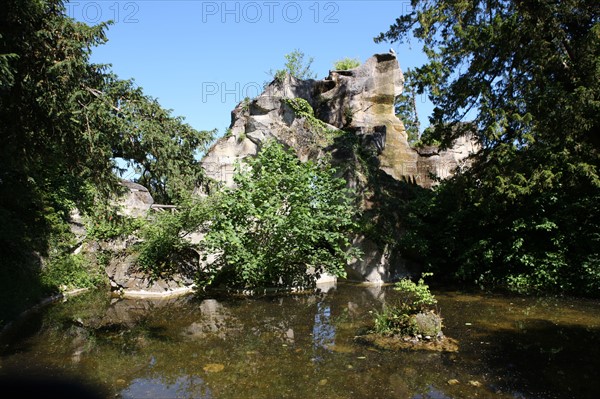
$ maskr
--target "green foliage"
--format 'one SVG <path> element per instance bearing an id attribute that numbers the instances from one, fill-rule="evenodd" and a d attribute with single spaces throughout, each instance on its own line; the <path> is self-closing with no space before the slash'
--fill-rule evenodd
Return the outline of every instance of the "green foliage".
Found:
<path id="1" fill-rule="evenodd" d="M 336 61 L 333 66 L 334 70 L 348 70 L 353 69 L 361 65 L 360 60 L 353 58 L 346 57 L 346 58 Z"/>
<path id="2" fill-rule="evenodd" d="M 206 230 L 206 224 L 209 219 L 212 205 L 210 200 L 188 197 L 179 204 L 176 212 L 161 212 L 157 214 L 141 228 L 139 233 L 142 240 L 136 247 L 138 254 L 137 263 L 141 269 L 147 272 L 154 277 L 167 276 L 188 267 L 197 267 L 198 257 L 198 247 L 190 242 L 189 237 L 193 232 Z"/>
<path id="3" fill-rule="evenodd" d="M 98 206 L 88 213 L 86 217 L 86 231 L 89 239 L 100 240 L 108 240 L 122 237 L 126 237 L 132 234 L 144 224 L 143 220 L 119 214 L 117 209 L 107 206 Z"/>
<path id="4" fill-rule="evenodd" d="M 234 178 L 237 187 L 224 190 L 216 201 L 205 244 L 217 254 L 217 259 L 206 272 L 207 281 L 238 288 L 308 286 L 313 284 L 317 276 L 325 271 L 340 277 L 345 275 L 344 267 L 347 260 L 357 252 L 349 249 L 348 233 L 355 227 L 352 219 L 355 212 L 345 185 L 345 181 L 334 176 L 334 171 L 325 165 L 318 165 L 311 162 L 302 163 L 291 153 L 275 142 L 267 142 L 255 159 L 247 159 L 247 166 L 240 167 Z"/>
<path id="5" fill-rule="evenodd" d="M 401 293 L 401 307 L 404 313 L 415 313 L 427 311 L 438 302 L 431 293 L 428 285 L 424 283 L 424 278 L 432 275 L 432 273 L 423 273 L 422 277 L 416 283 L 406 277 L 395 283 L 394 289 Z"/>
<path id="6" fill-rule="evenodd" d="M 437 147 L 441 146 L 441 142 L 436 138 L 435 131 L 434 127 L 427 127 L 423 132 L 417 139 L 410 142 L 413 147 L 435 146 Z M 409 134 L 409 140 L 411 137 Z"/>
<path id="7" fill-rule="evenodd" d="M 325 123 L 315 117 L 313 108 L 305 99 L 299 98 L 286 98 L 282 100 L 282 101 L 291 107 L 297 117 L 306 118 L 307 122 L 316 130 L 324 130 L 327 128 Z"/>
<path id="8" fill-rule="evenodd" d="M 41 274 L 41 280 L 43 284 L 54 289 L 57 287 L 62 291 L 66 291 L 78 288 L 93 288 L 105 283 L 106 277 L 103 269 L 82 255 L 74 255 L 65 254 L 54 257 L 50 257 Z"/>
<path id="9" fill-rule="evenodd" d="M 105 65 L 96 65 L 89 62 L 92 48 L 106 41 L 106 23 L 91 27 L 67 17 L 61 0 L 23 1 L 10 0 L 4 4 L 0 20 L 1 31 L 0 54 L 7 54 L 0 63 L 9 73 L 0 91 L 0 133 L 3 143 L 0 149 L 0 226 L 13 226 L 4 236 L 10 236 L 11 245 L 2 240 L 2 248 L 28 246 L 43 253 L 47 250 L 46 236 L 51 228 L 45 221 L 46 208 L 52 208 L 63 218 L 69 212 L 62 212 L 67 203 L 84 211 L 92 205 L 85 188 L 92 184 L 105 197 L 119 185 L 115 173 L 117 157 L 140 171 L 140 182 L 148 187 L 156 200 L 166 202 L 177 198 L 182 190 L 191 190 L 202 178 L 202 168 L 193 155 L 212 139 L 212 132 L 198 132 L 160 107 L 157 101 L 147 96 L 131 81 L 118 79 Z"/>
<path id="10" fill-rule="evenodd" d="M 422 42 L 429 61 L 412 73 L 417 92 L 428 92 L 436 107 L 431 118 L 432 128 L 430 138 L 446 146 L 465 133 L 474 133 L 483 148 L 473 159 L 473 166 L 442 184 L 412 212 L 414 217 L 406 224 L 411 236 L 427 243 L 416 259 L 426 260 L 434 270 L 486 286 L 500 285 L 522 292 L 551 292 L 598 296 L 600 214 L 600 164 L 598 132 L 600 128 L 600 26 L 597 2 L 592 0 L 544 1 L 490 1 L 461 2 L 438 0 L 433 2 L 413 1 L 413 11 L 400 17 L 388 32 L 381 34 L 376 40 L 404 41 L 413 36 Z M 464 124 L 464 117 L 470 110 L 475 120 L 470 124 Z"/>
<path id="11" fill-rule="evenodd" d="M 107 154 L 113 158 L 120 158 L 140 175 L 136 181 L 148 189 L 157 203 L 169 203 L 176 202 L 205 181 L 204 172 L 196 154 L 205 150 L 216 134 L 216 130 L 208 131 L 197 131 L 184 122 L 184 118 L 171 116 L 170 111 L 163 109 L 155 99 L 143 94 L 141 88 L 135 86 L 134 81 L 123 81 L 111 75 L 104 77 L 104 84 L 101 92 L 95 92 L 98 97 L 93 100 L 101 104 L 85 104 L 90 114 L 87 118 L 96 122 L 98 126 L 110 126 L 103 133 L 102 139 Z"/>
<path id="12" fill-rule="evenodd" d="M 250 109 L 250 106 L 252 101 L 249 97 L 245 97 L 241 104 L 242 110 L 246 113 L 248 113 Z"/>
<path id="13" fill-rule="evenodd" d="M 420 126 L 416 104 L 418 94 L 423 94 L 417 92 L 412 76 L 413 72 L 408 68 L 404 74 L 404 89 L 402 94 L 395 99 L 395 114 L 404 124 L 408 138 L 408 142 L 413 145 L 419 141 L 421 135 Z"/>
<path id="14" fill-rule="evenodd" d="M 433 307 L 438 303 L 434 296 L 430 291 L 428 285 L 424 283 L 424 278 L 430 275 L 429 273 L 424 273 L 417 283 L 407 278 L 402 279 L 395 284 L 394 289 L 400 292 L 401 296 L 397 305 L 389 306 L 385 306 L 381 312 L 375 312 L 374 319 L 374 331 L 379 334 L 388 335 L 398 334 L 402 336 L 416 335 L 419 334 L 432 336 L 436 336 L 441 330 L 441 319 L 433 311 Z"/>
<path id="15" fill-rule="evenodd" d="M 117 174 L 117 158 L 140 172 L 140 182 L 148 187 L 157 202 L 177 201 L 183 192 L 191 190 L 204 180 L 203 170 L 195 155 L 204 149 L 212 138 L 213 132 L 198 132 L 163 108 L 130 80 L 122 80 L 110 71 L 109 66 L 93 64 L 90 59 L 92 49 L 106 41 L 106 23 L 90 26 L 67 17 L 63 0 L 8 0 L 3 2 L 0 17 L 0 173 L 0 258 L 32 260 L 31 266 L 8 261 L 0 264 L 1 276 L 27 276 L 38 278 L 33 254 L 62 260 L 56 262 L 75 268 L 80 263 L 68 259 L 67 254 L 72 248 L 65 244 L 70 240 L 66 222 L 72 209 L 77 208 L 82 214 L 91 213 L 97 199 L 104 201 L 119 188 Z M 106 236 L 120 233 L 104 223 L 105 231 L 96 233 Z M 97 190 L 97 195 L 89 195 L 90 185 Z M 15 269 L 28 268 L 27 274 Z M 29 281 L 32 286 L 40 282 Z"/>
<path id="16" fill-rule="evenodd" d="M 309 79 L 316 79 L 317 75 L 310 68 L 314 60 L 313 57 L 309 57 L 305 62 L 305 54 L 296 48 L 294 51 L 285 55 L 286 62 L 283 69 L 279 69 L 274 74 L 271 70 L 272 75 L 277 82 L 282 82 L 288 74 L 298 79 L 304 80 Z"/>
<path id="17" fill-rule="evenodd" d="M 293 110 L 296 117 L 304 119 L 304 128 L 310 132 L 302 136 L 302 140 L 299 144 L 310 154 L 318 154 L 325 148 L 331 145 L 337 137 L 345 133 L 341 130 L 329 128 L 327 124 L 315 116 L 312 106 L 305 99 L 299 98 L 293 98 L 291 99 L 285 98 L 281 100 Z"/>

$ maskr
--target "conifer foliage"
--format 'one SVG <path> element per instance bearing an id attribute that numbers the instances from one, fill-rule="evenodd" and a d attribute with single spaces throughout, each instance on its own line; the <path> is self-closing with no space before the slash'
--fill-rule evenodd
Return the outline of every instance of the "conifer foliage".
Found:
<path id="1" fill-rule="evenodd" d="M 422 203 L 414 213 L 412 239 L 425 237 L 428 244 L 420 246 L 421 256 L 435 268 L 465 279 L 490 284 L 499 283 L 520 291 L 555 291 L 597 296 L 600 291 L 600 87 L 600 3 L 595 0 L 494 0 L 478 1 L 444 0 L 426 1 L 412 0 L 413 11 L 398 18 L 388 31 L 377 37 L 375 41 L 403 42 L 414 36 L 422 43 L 429 62 L 415 69 L 412 76 L 418 91 L 428 93 L 435 106 L 431 120 L 434 138 L 447 145 L 474 125 L 482 149 L 475 158 L 474 166 L 439 187 L 425 207 Z"/>

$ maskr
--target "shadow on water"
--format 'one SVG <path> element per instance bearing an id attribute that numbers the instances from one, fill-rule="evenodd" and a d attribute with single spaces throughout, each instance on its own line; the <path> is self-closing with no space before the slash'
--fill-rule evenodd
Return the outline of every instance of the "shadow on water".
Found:
<path id="1" fill-rule="evenodd" d="M 10 375 L 0 376 L 0 390 L 3 398 L 36 398 L 40 397 L 49 398 L 72 399 L 103 399 L 107 397 L 108 391 L 103 388 L 96 385 L 84 383 L 79 380 L 72 378 L 66 378 L 44 375 L 44 372 L 36 375 Z M 8 393 L 13 396 L 7 396 Z"/>
<path id="2" fill-rule="evenodd" d="M 488 339 L 493 343 L 493 350 L 483 359 L 491 368 L 503 373 L 508 372 L 512 379 L 510 386 L 528 390 L 533 395 L 545 398 L 597 398 L 600 394 L 600 381 L 598 377 L 600 368 L 600 347 L 598 343 L 600 336 L 600 329 L 574 325 L 558 325 L 548 320 L 532 319 L 520 323 L 518 330 L 503 330 L 491 332 Z"/>
<path id="3" fill-rule="evenodd" d="M 600 369 L 600 302 L 565 298 L 538 298 L 453 292 L 442 294 L 439 299 L 445 316 L 446 332 L 461 340 L 461 354 L 457 362 L 467 369 L 484 369 L 491 377 L 488 382 L 493 390 L 509 392 L 516 398 L 571 398 L 575 399 L 600 397 L 600 381 L 597 377 Z"/>

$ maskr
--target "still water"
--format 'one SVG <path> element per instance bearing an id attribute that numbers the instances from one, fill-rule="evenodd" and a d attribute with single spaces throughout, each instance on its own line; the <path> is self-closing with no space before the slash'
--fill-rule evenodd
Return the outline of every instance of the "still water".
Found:
<path id="1" fill-rule="evenodd" d="M 90 385 L 100 397 L 113 398 L 498 398 L 600 398 L 600 302 L 572 299 L 511 297 L 478 293 L 435 291 L 445 325 L 444 334 L 459 341 L 460 349 L 455 353 L 377 350 L 357 343 L 354 338 L 359 331 L 372 324 L 373 312 L 396 300 L 395 292 L 389 287 L 368 287 L 339 283 L 325 293 L 253 298 L 235 298 L 219 296 L 191 296 L 165 300 L 116 299 L 101 293 L 89 293 L 46 308 L 16 323 L 0 337 L 0 377 L 32 380 L 44 376 L 56 381 L 67 377 Z"/>

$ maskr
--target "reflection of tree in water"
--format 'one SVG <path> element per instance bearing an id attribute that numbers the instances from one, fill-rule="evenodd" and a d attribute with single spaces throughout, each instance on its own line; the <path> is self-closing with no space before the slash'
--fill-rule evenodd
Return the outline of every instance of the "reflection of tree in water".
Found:
<path id="1" fill-rule="evenodd" d="M 319 348 L 323 348 L 327 349 L 335 344 L 335 339 L 336 329 L 332 322 L 331 306 L 322 302 L 317 302 L 317 311 L 314 317 L 314 323 L 312 332 L 313 336 L 313 346 L 315 349 Z"/>

